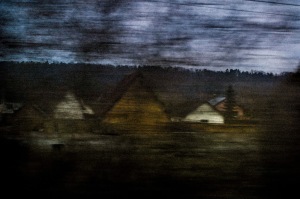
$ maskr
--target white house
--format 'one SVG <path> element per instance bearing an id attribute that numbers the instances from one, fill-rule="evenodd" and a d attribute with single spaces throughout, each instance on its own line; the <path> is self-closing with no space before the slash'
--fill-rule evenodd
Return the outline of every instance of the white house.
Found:
<path id="1" fill-rule="evenodd" d="M 59 103 L 56 107 L 54 111 L 54 118 L 59 119 L 84 119 L 84 114 L 90 114 L 90 115 L 94 114 L 93 110 L 88 106 L 77 100 L 75 96 L 72 92 L 67 92 L 67 93 L 63 101 Z"/>
<path id="2" fill-rule="evenodd" d="M 215 124 L 224 124 L 224 116 L 209 103 L 204 103 L 195 110 L 188 114 L 183 120 L 183 121 L 190 122 L 210 123 Z"/>

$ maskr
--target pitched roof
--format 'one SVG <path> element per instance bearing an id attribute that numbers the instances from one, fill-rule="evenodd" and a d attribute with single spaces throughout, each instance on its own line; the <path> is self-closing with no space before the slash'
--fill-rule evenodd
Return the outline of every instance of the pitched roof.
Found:
<path id="1" fill-rule="evenodd" d="M 134 81 L 140 80 L 144 78 L 141 72 L 137 71 L 124 77 L 123 79 L 117 86 L 114 93 L 113 94 L 113 102 L 117 102 L 129 88 Z"/>
<path id="2" fill-rule="evenodd" d="M 34 104 L 25 104 L 20 111 L 16 113 L 16 117 L 17 119 L 26 118 L 32 119 L 33 118 L 47 118 L 49 117 L 49 113 L 48 113 L 39 106 L 40 105 Z"/>
<path id="3" fill-rule="evenodd" d="M 144 76 L 139 70 L 135 72 L 125 76 L 121 82 L 119 83 L 111 94 L 107 96 L 106 102 L 105 102 L 107 106 L 106 107 L 103 112 L 102 117 L 106 117 L 107 115 L 122 98 L 129 92 L 136 92 L 141 93 L 137 95 L 139 95 L 142 93 L 148 93 L 152 100 L 154 100 L 158 105 L 164 109 L 163 107 L 164 107 L 160 100 L 157 97 L 153 91 L 150 87 L 145 81 L 145 77 Z M 135 88 L 136 85 L 137 86 L 138 84 L 142 88 L 138 87 Z M 134 89 L 130 91 L 129 91 L 132 87 L 133 85 Z M 138 90 L 141 89 L 143 90 Z M 134 99 L 129 99 L 132 100 Z"/>
<path id="4" fill-rule="evenodd" d="M 219 97 L 217 97 L 210 100 L 208 102 L 210 105 L 215 106 L 220 103 L 224 101 L 226 98 L 221 96 Z"/>
<path id="5" fill-rule="evenodd" d="M 201 106 L 205 104 L 209 105 L 215 111 L 221 114 L 223 114 L 220 111 L 215 108 L 216 105 L 224 101 L 225 99 L 225 97 L 219 96 L 220 97 L 216 97 L 207 101 L 198 101 L 200 100 L 194 101 L 189 101 L 189 102 L 184 104 L 184 106 L 188 107 L 185 112 L 184 112 L 180 115 L 185 117 L 189 114 L 193 112 L 199 108 Z"/>
<path id="6" fill-rule="evenodd" d="M 54 114 L 54 118 L 61 119 L 84 119 L 84 114 L 94 114 L 93 110 L 88 106 L 84 104 L 82 100 L 80 101 L 78 100 L 73 92 L 68 91 L 65 96 L 63 101 L 62 101 L 55 107 Z"/>
<path id="7" fill-rule="evenodd" d="M 197 106 L 197 108 L 192 111 L 189 112 L 186 116 L 196 111 L 201 107 L 204 105 L 207 105 L 211 108 L 213 108 L 211 109 L 221 115 L 223 115 L 223 113 L 216 109 L 217 108 L 208 102 L 205 102 Z"/>
<path id="8" fill-rule="evenodd" d="M 125 76 L 117 85 L 113 91 L 103 99 L 102 100 L 103 103 L 107 105 L 106 106 L 103 111 L 101 115 L 105 115 L 114 105 L 117 101 L 119 101 L 129 88 L 132 84 L 134 82 L 138 80 L 139 79 L 143 79 L 143 74 L 142 76 L 141 72 L 137 71 L 138 72 L 135 72 Z"/>

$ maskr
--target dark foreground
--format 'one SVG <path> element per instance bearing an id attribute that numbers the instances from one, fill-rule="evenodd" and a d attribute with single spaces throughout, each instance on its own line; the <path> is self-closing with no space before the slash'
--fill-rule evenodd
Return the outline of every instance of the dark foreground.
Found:
<path id="1" fill-rule="evenodd" d="M 288 198 L 297 191 L 300 169 L 298 160 L 299 148 L 298 136 L 290 130 L 285 134 L 275 130 L 247 133 L 243 132 L 229 133 L 183 132 L 168 132 L 152 134 L 145 134 L 141 133 L 114 135 L 94 135 L 62 137 L 44 137 L 38 134 L 32 135 L 21 139 L 1 138 L 1 183 L 3 195 L 8 193 L 10 197 L 23 196 L 46 198 L 78 197 L 97 198 L 148 198 L 153 197 L 176 198 Z"/>

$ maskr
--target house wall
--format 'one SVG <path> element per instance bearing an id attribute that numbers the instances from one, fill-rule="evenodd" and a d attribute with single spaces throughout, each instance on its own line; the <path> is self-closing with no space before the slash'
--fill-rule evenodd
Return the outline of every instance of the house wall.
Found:
<path id="1" fill-rule="evenodd" d="M 210 106 L 211 105 L 205 104 L 203 104 L 194 111 L 186 116 L 184 120 L 184 121 L 191 122 L 201 122 L 206 123 L 223 124 L 224 122 L 224 117 Z"/>
<path id="2" fill-rule="evenodd" d="M 65 97 L 64 100 L 57 105 L 54 111 L 54 118 L 59 119 L 82 119 L 84 118 L 82 108 L 79 102 L 76 98 L 74 94 L 70 92 L 68 92 Z"/>

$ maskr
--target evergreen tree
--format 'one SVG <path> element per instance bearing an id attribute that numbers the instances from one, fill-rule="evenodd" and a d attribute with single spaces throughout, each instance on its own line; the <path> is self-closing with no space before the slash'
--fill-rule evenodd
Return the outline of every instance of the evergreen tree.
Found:
<path id="1" fill-rule="evenodd" d="M 235 93 L 231 85 L 229 85 L 227 90 L 226 91 L 225 109 L 225 120 L 227 121 L 231 121 L 235 119 L 236 115 L 236 111 L 234 109 L 236 105 L 235 94 Z"/>

